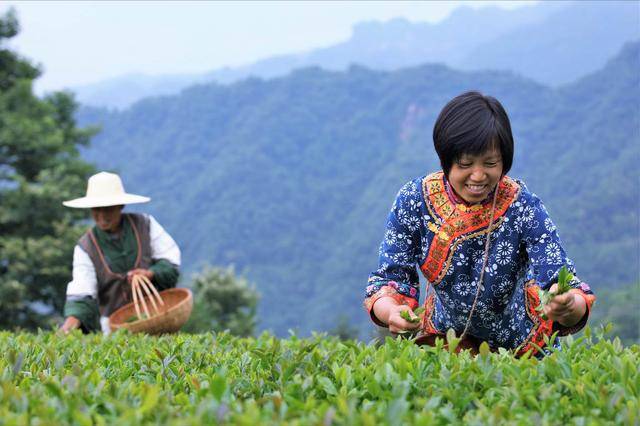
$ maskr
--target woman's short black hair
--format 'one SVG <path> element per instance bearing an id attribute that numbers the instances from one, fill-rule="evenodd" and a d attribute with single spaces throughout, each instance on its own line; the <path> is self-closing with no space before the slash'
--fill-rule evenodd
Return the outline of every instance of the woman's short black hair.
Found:
<path id="1" fill-rule="evenodd" d="M 510 122 L 506 112 L 498 100 L 475 91 L 470 91 L 457 96 L 447 103 L 440 113 L 435 124 L 433 134 L 434 146 L 440 160 L 443 171 L 447 177 L 454 162 L 459 160 L 462 155 L 478 155 L 494 147 L 501 152 L 504 175 L 511 169 L 513 159 L 514 145 Z"/>

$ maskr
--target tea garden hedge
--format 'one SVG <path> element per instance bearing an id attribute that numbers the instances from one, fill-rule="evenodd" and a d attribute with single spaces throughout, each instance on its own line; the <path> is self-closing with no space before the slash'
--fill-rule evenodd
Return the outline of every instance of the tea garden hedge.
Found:
<path id="1" fill-rule="evenodd" d="M 618 339 L 611 340 L 586 332 L 582 337 L 565 339 L 561 349 L 540 360 L 532 357 L 514 358 L 510 352 L 485 353 L 474 358 L 468 353 L 454 354 L 443 348 L 416 347 L 411 341 L 387 338 L 383 343 L 344 341 L 324 335 L 281 339 L 265 334 L 257 338 L 237 338 L 226 333 L 153 337 L 119 332 L 110 336 L 72 334 L 64 337 L 48 331 L 35 334 L 0 332 L 0 425 L 106 425 L 168 424 L 173 425 L 228 424 L 248 425 L 267 424 L 355 425 L 400 424 L 439 424 L 638 425 L 640 421 L 639 345 L 624 347 Z"/>

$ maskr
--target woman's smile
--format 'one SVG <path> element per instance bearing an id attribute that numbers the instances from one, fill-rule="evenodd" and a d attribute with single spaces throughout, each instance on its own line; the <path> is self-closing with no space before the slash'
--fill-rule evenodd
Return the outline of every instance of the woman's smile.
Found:
<path id="1" fill-rule="evenodd" d="M 483 201 L 493 189 L 502 176 L 503 166 L 500 151 L 493 149 L 478 155 L 464 155 L 453 164 L 447 177 L 455 193 L 468 203 L 477 203 Z"/>
<path id="2" fill-rule="evenodd" d="M 465 186 L 469 192 L 473 193 L 474 194 L 480 195 L 484 193 L 487 187 L 487 185 L 486 184 L 482 185 L 474 184 L 466 184 Z"/>

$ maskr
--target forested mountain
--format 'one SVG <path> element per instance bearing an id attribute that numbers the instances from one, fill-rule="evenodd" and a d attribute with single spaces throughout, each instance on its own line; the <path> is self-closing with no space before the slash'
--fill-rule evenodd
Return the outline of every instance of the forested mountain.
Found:
<path id="1" fill-rule="evenodd" d="M 229 83 L 253 76 L 267 78 L 282 76 L 300 67 L 317 66 L 332 70 L 346 70 L 352 63 L 380 70 L 393 70 L 425 63 L 442 63 L 456 68 L 472 70 L 489 69 L 512 70 L 547 85 L 567 83 L 598 69 L 628 41 L 640 38 L 640 6 L 637 2 L 623 1 L 601 2 L 542 2 L 512 10 L 490 7 L 475 9 L 465 6 L 455 10 L 448 18 L 434 24 L 397 19 L 386 22 L 364 22 L 356 25 L 350 38 L 344 42 L 306 52 L 272 57 L 241 67 L 220 69 L 204 74 L 161 76 L 129 75 L 74 89 L 80 102 L 87 105 L 125 107 L 144 97 L 174 94 L 191 85 L 211 81 Z"/>
<path id="2" fill-rule="evenodd" d="M 227 86 L 212 84 L 193 87 L 176 96 L 145 100 L 122 112 L 85 108 L 78 118 L 83 125 L 100 123 L 103 129 L 83 155 L 102 169 L 119 170 L 129 191 L 151 196 L 153 201 L 143 209 L 157 216 L 183 248 L 184 270 L 193 272 L 205 262 L 222 265 L 233 263 L 255 283 L 262 294 L 259 310 L 259 326 L 281 333 L 296 327 L 305 332 L 331 328 L 341 314 L 365 328 L 368 321 L 360 305 L 368 273 L 375 268 L 387 213 L 398 189 L 409 179 L 437 169 L 438 163 L 430 137 L 437 113 L 450 98 L 466 90 L 477 89 L 500 99 L 510 115 L 516 143 L 516 157 L 511 176 L 520 177 L 544 200 L 583 279 L 597 288 L 613 288 L 634 282 L 638 279 L 640 190 L 637 180 L 637 166 L 640 162 L 640 58 L 640 43 L 630 43 L 602 69 L 572 84 L 555 90 L 510 72 L 460 72 L 441 65 L 427 65 L 390 72 L 374 71 L 357 66 L 338 73 L 310 67 L 273 80 L 250 79 Z"/>

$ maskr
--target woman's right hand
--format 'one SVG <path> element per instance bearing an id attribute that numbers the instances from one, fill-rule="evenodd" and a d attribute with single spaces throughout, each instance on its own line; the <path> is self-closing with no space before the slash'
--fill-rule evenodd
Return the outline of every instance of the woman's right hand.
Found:
<path id="1" fill-rule="evenodd" d="M 70 317 L 67 317 L 62 325 L 59 330 L 59 333 L 66 334 L 67 334 L 72 330 L 79 328 L 80 328 L 81 324 L 80 320 L 73 316 L 68 316 Z"/>
<path id="2" fill-rule="evenodd" d="M 387 323 L 389 327 L 389 331 L 393 333 L 403 333 L 407 331 L 411 331 L 420 328 L 420 321 L 412 322 L 407 321 L 401 317 L 401 312 L 406 310 L 411 318 L 418 318 L 410 307 L 406 305 L 394 305 L 390 307 L 389 315 Z"/>
<path id="3" fill-rule="evenodd" d="M 388 325 L 390 332 L 395 333 L 402 333 L 408 331 L 414 330 L 420 327 L 420 321 L 410 322 L 402 318 L 400 313 L 403 311 L 408 311 L 409 316 L 412 318 L 418 318 L 409 306 L 400 304 L 394 299 L 390 297 L 382 297 L 375 302 L 373 309 L 375 316 L 380 320 Z"/>

